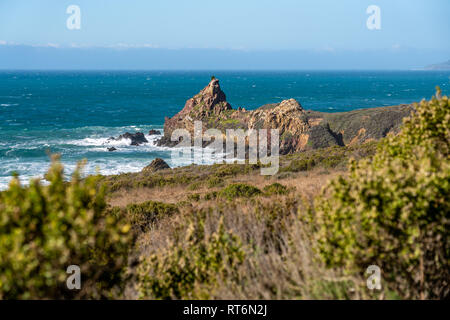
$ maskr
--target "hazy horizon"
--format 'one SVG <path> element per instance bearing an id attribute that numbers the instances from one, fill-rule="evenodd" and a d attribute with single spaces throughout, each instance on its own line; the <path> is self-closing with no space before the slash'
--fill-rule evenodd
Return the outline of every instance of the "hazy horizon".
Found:
<path id="1" fill-rule="evenodd" d="M 208 70 L 212 69 L 233 70 L 402 70 L 421 69 L 428 65 L 450 60 L 450 42 L 445 40 L 450 29 L 450 21 L 445 17 L 450 8 L 450 2 L 445 0 L 425 1 L 352 0 L 334 1 L 330 0 L 310 1 L 282 0 L 276 2 L 265 0 L 250 0 L 243 2 L 232 0 L 222 3 L 203 0 L 188 2 L 178 0 L 158 1 L 133 0 L 126 2 L 98 0 L 94 1 L 80 0 L 66 1 L 38 0 L 3 0 L 0 4 L 0 69 L 6 70 L 131 70 Z M 374 6 L 379 9 L 379 25 L 368 28 L 375 11 L 371 11 Z"/>
<path id="2" fill-rule="evenodd" d="M 420 50 L 407 49 L 387 50 L 333 51 L 333 52 L 310 50 L 253 50 L 247 51 L 223 49 L 177 49 L 131 48 L 122 49 L 112 48 L 58 48 L 18 45 L 1 45 L 0 50 L 0 70 L 7 70 L 256 70 L 373 70 L 413 70 L 422 69 L 429 65 L 446 61 L 450 55 L 443 51 L 424 52 Z"/>

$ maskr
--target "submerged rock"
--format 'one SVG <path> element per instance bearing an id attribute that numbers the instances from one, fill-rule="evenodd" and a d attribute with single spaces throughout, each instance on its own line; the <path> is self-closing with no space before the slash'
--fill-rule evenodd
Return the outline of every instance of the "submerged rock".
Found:
<path id="1" fill-rule="evenodd" d="M 170 167 L 164 160 L 160 158 L 156 158 L 147 166 L 141 171 L 146 172 L 154 172 L 165 169 L 170 169 Z"/>

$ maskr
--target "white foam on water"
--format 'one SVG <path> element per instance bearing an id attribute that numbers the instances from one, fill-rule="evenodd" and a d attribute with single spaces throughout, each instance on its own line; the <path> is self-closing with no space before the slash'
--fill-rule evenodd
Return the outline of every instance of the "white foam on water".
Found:
<path id="1" fill-rule="evenodd" d="M 3 107 L 16 106 L 20 104 L 13 104 L 4 103 L 0 104 L 1 107 Z"/>
<path id="2" fill-rule="evenodd" d="M 74 140 L 66 142 L 66 144 L 80 146 L 128 146 L 132 143 L 130 139 L 111 140 L 108 138 L 83 138 L 85 139 L 78 140 Z"/>
<path id="3" fill-rule="evenodd" d="M 131 140 L 127 139 L 109 141 L 111 130 L 100 130 L 106 136 L 100 137 L 96 135 L 80 139 L 70 140 L 59 139 L 51 141 L 31 141 L 10 146 L 7 154 L 17 149 L 28 150 L 41 148 L 43 145 L 62 148 L 62 156 L 61 160 L 65 168 L 66 177 L 69 178 L 75 169 L 78 161 L 85 158 L 85 152 L 104 152 L 105 155 L 110 153 L 107 148 L 113 146 L 117 149 L 114 153 L 114 157 L 102 157 L 89 160 L 83 170 L 85 176 L 99 173 L 103 175 L 113 175 L 122 173 L 139 172 L 153 160 L 157 157 L 161 157 L 172 167 L 188 166 L 194 163 L 198 165 L 207 165 L 216 163 L 231 162 L 237 159 L 226 159 L 226 154 L 222 152 L 213 152 L 212 148 L 180 147 L 173 147 L 157 146 L 156 143 L 163 135 L 144 135 L 149 142 L 138 146 L 131 146 Z M 50 159 L 25 161 L 19 158 L 11 158 L 2 162 L 0 169 L 0 190 L 6 189 L 12 179 L 11 172 L 19 172 L 19 179 L 23 185 L 28 185 L 30 179 L 43 178 L 50 165 Z M 129 126 L 125 128 L 115 128 L 114 131 L 123 132 L 127 130 L 131 131 Z M 82 150 L 74 150 L 66 146 L 79 146 Z M 64 154 L 71 154 L 72 160 L 65 159 Z M 127 154 L 127 156 L 122 158 L 116 155 Z M 147 153 L 149 157 L 141 157 L 143 153 Z M 133 159 L 132 154 L 141 155 Z M 78 155 L 74 160 L 73 154 Z M 142 131 L 136 127 L 137 131 Z"/>
<path id="4" fill-rule="evenodd" d="M 110 146 L 119 147 L 126 147 L 131 146 L 131 139 L 127 139 L 123 138 L 119 140 L 111 139 L 115 134 L 111 134 L 106 137 L 99 137 L 97 136 L 89 137 L 77 140 L 72 140 L 61 142 L 61 143 L 70 145 L 92 147 L 112 147 Z M 161 135 L 145 135 L 145 137 L 148 141 L 148 143 L 143 143 L 138 147 L 144 147 L 149 146 L 162 149 L 160 150 L 165 150 L 165 147 L 158 147 L 155 142 L 163 136 Z M 133 128 L 136 132 L 144 131 L 134 125 L 123 129 Z M 126 131 L 125 129 L 121 131 Z"/>

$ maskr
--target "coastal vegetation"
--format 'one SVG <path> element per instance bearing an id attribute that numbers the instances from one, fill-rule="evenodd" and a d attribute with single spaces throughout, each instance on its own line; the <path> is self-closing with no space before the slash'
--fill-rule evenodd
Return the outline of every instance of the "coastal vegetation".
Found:
<path id="1" fill-rule="evenodd" d="M 0 194 L 0 299 L 8 299 L 107 298 L 119 297 L 124 287 L 124 272 L 126 268 L 129 245 L 132 241 L 130 226 L 124 219 L 108 211 L 103 188 L 98 186 L 98 177 L 92 176 L 82 179 L 81 174 L 82 164 L 75 172 L 69 182 L 64 181 L 63 168 L 55 156 L 53 162 L 45 178 L 50 184 L 44 187 L 39 180 L 32 181 L 28 187 L 21 186 L 18 177 L 13 178 L 8 189 Z M 72 265 L 79 266 L 83 283 L 81 290 L 70 291 L 66 288 L 67 268 Z"/>
<path id="2" fill-rule="evenodd" d="M 275 176 L 260 176 L 260 164 L 234 164 L 194 165 L 173 169 L 81 178 L 79 169 L 68 183 L 64 181 L 62 165 L 56 159 L 47 176 L 48 186 L 34 180 L 29 186 L 22 186 L 14 177 L 8 189 L 0 194 L 0 298 L 104 298 L 179 299 L 441 299 L 449 298 L 450 260 L 450 101 L 437 90 L 436 97 L 415 105 L 412 115 L 405 119 L 399 133 L 394 132 L 377 142 L 372 140 L 362 144 L 337 145 L 280 156 L 280 171 Z M 82 272 L 82 290 L 73 292 L 65 287 L 67 265 L 80 265 Z M 366 285 L 368 265 L 378 265 L 382 272 L 381 290 L 369 290 Z"/>

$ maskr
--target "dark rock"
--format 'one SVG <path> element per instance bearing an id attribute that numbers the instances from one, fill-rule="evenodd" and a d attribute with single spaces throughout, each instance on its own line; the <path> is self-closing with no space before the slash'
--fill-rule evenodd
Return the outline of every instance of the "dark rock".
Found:
<path id="1" fill-rule="evenodd" d="M 153 160 L 150 165 L 146 166 L 143 170 L 145 172 L 154 172 L 165 169 L 170 169 L 170 166 L 163 160 L 159 158 L 157 158 Z"/>
<path id="2" fill-rule="evenodd" d="M 171 142 L 170 137 L 163 136 L 163 137 L 156 141 L 156 145 L 159 146 L 170 147 L 174 147 L 178 145 L 182 139 L 180 137 L 180 141 L 172 141 Z"/>
<path id="3" fill-rule="evenodd" d="M 161 135 L 161 132 L 158 130 L 151 129 L 148 134 L 151 135 Z"/>
<path id="4" fill-rule="evenodd" d="M 111 152 L 118 150 L 114 147 L 109 147 L 106 149 L 110 152 Z"/>
<path id="5" fill-rule="evenodd" d="M 121 135 L 116 138 L 111 138 L 107 140 L 115 140 L 130 139 L 131 141 L 131 145 L 136 146 L 138 146 L 144 143 L 148 143 L 148 141 L 145 137 L 145 135 L 141 132 L 137 132 L 133 134 L 131 133 L 126 132 L 126 133 Z"/>

